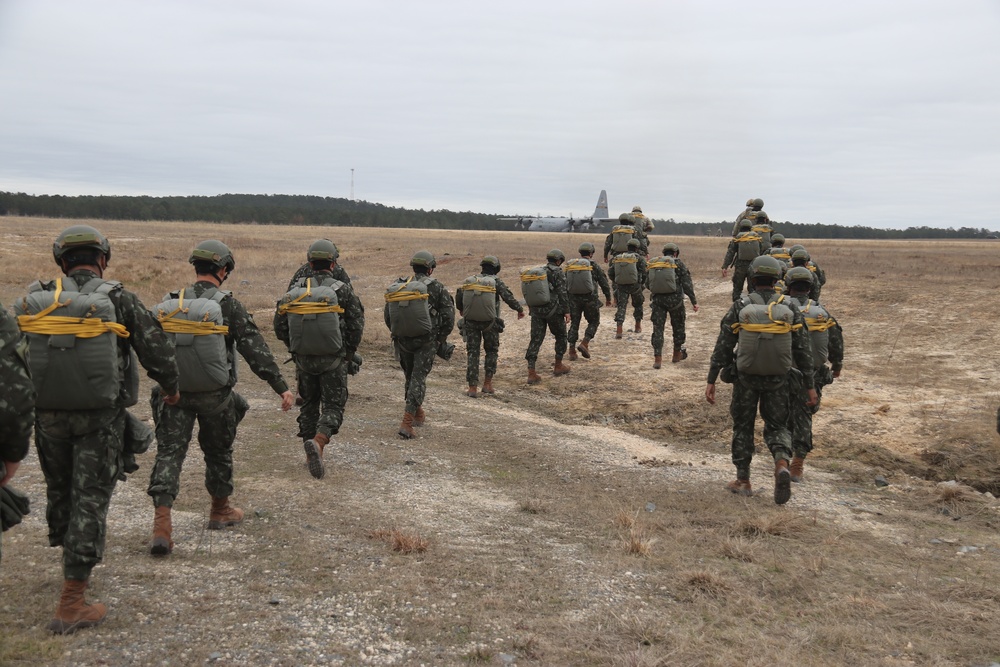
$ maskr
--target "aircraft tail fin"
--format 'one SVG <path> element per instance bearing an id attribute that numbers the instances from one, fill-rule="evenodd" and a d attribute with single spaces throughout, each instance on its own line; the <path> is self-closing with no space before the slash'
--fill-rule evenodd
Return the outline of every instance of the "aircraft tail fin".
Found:
<path id="1" fill-rule="evenodd" d="M 604 219 L 609 218 L 609 210 L 606 190 L 601 190 L 599 197 L 593 216 L 594 219 Z"/>

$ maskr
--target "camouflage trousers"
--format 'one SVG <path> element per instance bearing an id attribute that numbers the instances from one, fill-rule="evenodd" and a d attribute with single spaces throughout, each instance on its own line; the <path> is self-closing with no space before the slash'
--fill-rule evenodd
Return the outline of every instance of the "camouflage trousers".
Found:
<path id="1" fill-rule="evenodd" d="M 788 387 L 789 397 L 789 417 L 788 426 L 791 433 L 791 443 L 793 455 L 804 459 L 813 449 L 812 432 L 812 422 L 813 416 L 819 410 L 823 386 L 829 383 L 824 381 L 827 377 L 832 381 L 832 375 L 829 367 L 823 366 L 816 371 L 815 378 L 815 388 L 818 399 L 816 406 L 807 406 L 808 394 L 800 373 L 794 370 L 789 373 Z"/>
<path id="2" fill-rule="evenodd" d="M 424 402 L 426 391 L 426 379 L 432 369 L 438 345 L 437 341 L 432 336 L 422 336 L 414 338 L 394 338 L 394 344 L 401 368 L 404 372 L 405 378 L 404 394 L 405 398 L 405 412 L 414 415 Z"/>
<path id="3" fill-rule="evenodd" d="M 102 560 L 105 544 L 108 506 L 121 469 L 126 412 L 123 407 L 81 411 L 36 410 L 35 439 L 41 468 L 45 477 L 47 493 L 46 515 L 49 545 L 63 547 L 63 572 L 66 579 L 87 580 L 94 566 Z"/>
<path id="4" fill-rule="evenodd" d="M 673 350 L 681 350 L 686 340 L 685 324 L 686 320 L 686 313 L 682 294 L 653 294 L 650 301 L 651 317 L 653 327 L 651 342 L 655 356 L 662 356 L 666 318 L 669 313 L 672 328 Z"/>
<path id="5" fill-rule="evenodd" d="M 467 351 L 467 385 L 472 386 L 479 386 L 480 346 L 485 351 L 484 372 L 487 377 L 491 377 L 496 374 L 498 363 L 500 340 L 500 330 L 495 322 L 479 322 L 466 319 L 464 323 L 464 334 Z"/>
<path id="6" fill-rule="evenodd" d="M 633 306 L 633 313 L 635 321 L 641 322 L 644 316 L 643 307 L 645 300 L 644 292 L 641 285 L 620 285 L 614 284 L 614 293 L 617 305 L 615 317 L 615 322 L 621 325 L 624 321 L 627 308 L 630 300 Z"/>
<path id="7" fill-rule="evenodd" d="M 584 334 L 584 340 L 593 340 L 599 327 L 601 303 L 600 299 L 596 294 L 586 295 L 569 294 L 569 303 L 571 320 L 567 336 L 568 343 L 571 347 L 576 343 L 582 318 L 586 318 L 587 324 Z"/>
<path id="8" fill-rule="evenodd" d="M 157 443 L 156 457 L 147 492 L 152 498 L 155 506 L 171 506 L 178 495 L 181 470 L 193 433 L 194 424 L 198 423 L 198 442 L 205 460 L 205 486 L 212 497 L 229 497 L 234 491 L 232 455 L 237 427 L 250 407 L 245 399 L 229 387 L 214 391 L 182 393 L 177 405 L 171 406 L 163 403 L 159 387 L 154 387 L 150 399 Z"/>
<path id="9" fill-rule="evenodd" d="M 319 432 L 329 437 L 338 433 L 343 421 L 345 407 L 349 398 L 348 385 L 347 364 L 340 357 L 307 357 L 295 355 L 297 390 L 302 400 L 297 422 L 299 427 L 298 436 L 304 440 L 311 439 Z"/>
<path id="10" fill-rule="evenodd" d="M 530 340 L 525 356 L 529 368 L 535 368 L 539 352 L 547 331 L 551 331 L 555 339 L 555 358 L 561 360 L 568 348 L 566 324 L 564 315 L 553 315 L 546 318 L 532 314 L 530 324 Z"/>
<path id="11" fill-rule="evenodd" d="M 786 376 L 755 376 L 740 374 L 733 384 L 730 414 L 733 420 L 732 459 L 740 479 L 749 479 L 750 466 L 754 453 L 754 429 L 758 407 L 764 423 L 763 435 L 765 442 L 775 461 L 791 458 L 791 436 L 788 428 L 789 402 Z"/>
<path id="12" fill-rule="evenodd" d="M 748 293 L 752 291 L 752 286 L 750 283 L 749 267 L 751 262 L 747 260 L 737 260 L 733 267 L 732 279 L 733 287 L 732 300 L 735 301 L 742 295 L 745 286 Z"/>

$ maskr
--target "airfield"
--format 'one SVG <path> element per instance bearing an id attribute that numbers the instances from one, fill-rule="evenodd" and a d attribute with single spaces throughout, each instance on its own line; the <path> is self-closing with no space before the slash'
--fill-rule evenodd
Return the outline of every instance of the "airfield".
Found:
<path id="1" fill-rule="evenodd" d="M 403 410 L 403 383 L 382 318 L 382 293 L 418 249 L 432 250 L 439 263 L 434 275 L 453 291 L 487 253 L 502 259 L 501 278 L 519 295 L 517 269 L 540 264 L 553 246 L 572 257 L 585 239 L 602 248 L 605 233 L 492 232 L 89 221 L 112 240 L 112 260 L 105 277 L 120 280 L 149 306 L 194 279 L 187 255 L 197 241 L 218 237 L 233 248 L 237 268 L 226 285 L 251 310 L 281 363 L 289 356 L 270 330 L 273 308 L 315 237 L 331 237 L 367 311 L 362 371 L 352 378 L 343 428 L 326 449 L 327 477 L 317 482 L 307 472 L 293 412 L 283 414 L 275 394 L 242 365 L 238 390 L 253 406 L 236 438 L 234 501 L 249 514 L 243 525 L 224 531 L 204 531 L 208 508 L 200 450 L 191 446 L 174 512 L 174 554 L 162 560 L 147 555 L 153 509 L 145 490 L 154 452 L 139 457 L 140 470 L 118 486 L 109 513 L 106 559 L 94 572 L 90 597 L 111 607 L 104 625 L 64 638 L 45 633 L 61 584 L 60 550 L 47 548 L 43 480 L 33 451 L 11 484 L 32 496 L 32 514 L 4 536 L 0 602 L 0 665 L 615 665 L 643 667 L 666 665 L 986 665 L 999 660 L 1000 503 L 1000 439 L 995 430 L 1000 274 L 993 242 L 790 240 L 803 243 L 829 276 L 821 299 L 845 329 L 844 375 L 824 392 L 805 478 L 784 508 L 773 505 L 770 458 L 760 439 L 751 482 L 762 492 L 746 500 L 723 490 L 735 473 L 729 458 L 728 386 L 720 384 L 717 406 L 703 400 L 708 362 L 732 287 L 720 270 L 728 238 L 651 236 L 651 251 L 673 240 L 691 271 L 701 311 L 687 313 L 687 360 L 653 371 L 647 303 L 643 332 L 614 341 L 613 309 L 604 308 L 591 359 L 572 362 L 569 376 L 551 377 L 552 337 L 546 339 L 538 362 L 542 385 L 525 384 L 529 322 L 506 309 L 495 397 L 465 397 L 465 349 L 456 332 L 454 358 L 435 362 L 424 407 L 429 421 L 410 442 L 395 436 Z M 50 244 L 68 220 L 3 218 L 0 300 L 8 307 L 34 279 L 56 277 Z M 148 419 L 149 407 L 142 401 L 134 411 Z"/>

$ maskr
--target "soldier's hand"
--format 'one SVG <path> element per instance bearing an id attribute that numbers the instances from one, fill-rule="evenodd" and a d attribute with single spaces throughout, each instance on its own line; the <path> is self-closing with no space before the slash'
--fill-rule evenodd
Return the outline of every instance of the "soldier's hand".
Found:
<path id="1" fill-rule="evenodd" d="M 693 310 L 694 312 L 698 312 L 699 310 L 699 306 L 696 304 L 693 305 Z"/>
<path id="2" fill-rule="evenodd" d="M 842 370 L 840 369 L 833 371 L 833 377 L 836 378 L 840 378 L 841 376 Z"/>
<path id="3" fill-rule="evenodd" d="M 728 276 L 728 270 L 726 269 L 722 269 L 722 277 L 725 278 Z"/>
<path id="4" fill-rule="evenodd" d="M 716 384 L 707 384 L 705 395 L 707 402 L 714 405 L 716 401 Z"/>
<path id="5" fill-rule="evenodd" d="M 603 304 L 607 307 L 611 307 L 612 305 L 612 300 L 609 298 L 605 300 L 605 304 Z"/>
<path id="6" fill-rule="evenodd" d="M 525 313 L 522 309 L 522 311 L 518 311 L 517 318 L 519 320 L 524 318 L 525 317 Z"/>
<path id="7" fill-rule="evenodd" d="M 3 461 L 3 466 L 7 472 L 0 481 L 0 486 L 5 486 L 14 476 L 20 464 L 20 462 Z"/>
<path id="8" fill-rule="evenodd" d="M 810 388 L 808 391 L 808 399 L 805 405 L 809 407 L 815 406 L 818 402 L 818 394 L 814 388 Z"/>
<path id="9" fill-rule="evenodd" d="M 564 315 L 565 321 L 568 325 L 571 321 L 571 316 L 568 312 Z"/>
<path id="10" fill-rule="evenodd" d="M 294 394 L 290 390 L 286 390 L 285 392 L 281 394 L 281 399 L 282 411 L 286 412 L 289 411 L 294 404 Z"/>
<path id="11" fill-rule="evenodd" d="M 180 399 L 180 392 L 178 391 L 171 395 L 162 394 L 162 400 L 164 404 L 172 406 L 176 405 Z"/>

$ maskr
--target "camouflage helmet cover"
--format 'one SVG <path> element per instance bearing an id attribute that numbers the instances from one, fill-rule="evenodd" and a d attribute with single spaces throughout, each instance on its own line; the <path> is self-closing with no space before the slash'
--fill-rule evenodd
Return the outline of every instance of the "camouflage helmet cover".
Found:
<path id="1" fill-rule="evenodd" d="M 111 252 L 110 243 L 104 235 L 93 227 L 86 225 L 74 225 L 62 231 L 53 244 L 53 256 L 57 264 L 61 264 L 61 259 L 66 252 L 75 248 L 84 247 L 94 247 L 104 254 L 107 262 L 110 262 Z"/>
<path id="2" fill-rule="evenodd" d="M 641 244 L 640 243 L 638 239 L 632 238 L 628 240 L 627 245 L 628 248 L 639 248 Z"/>
<path id="3" fill-rule="evenodd" d="M 760 198 L 755 198 L 752 205 L 753 207 L 758 209 L 759 210 L 763 208 L 764 204 L 763 200 Z"/>
<path id="4" fill-rule="evenodd" d="M 804 247 L 800 246 L 794 250 L 790 254 L 792 261 L 801 260 L 806 261 L 810 261 L 811 257 Z"/>
<path id="5" fill-rule="evenodd" d="M 205 240 L 200 243 L 193 249 L 189 258 L 189 263 L 193 264 L 197 261 L 207 261 L 217 268 L 221 268 L 225 267 L 231 273 L 235 267 L 235 260 L 229 247 L 223 242 L 216 240 Z"/>
<path id="6" fill-rule="evenodd" d="M 632 209 L 632 214 L 636 213 L 641 214 L 643 213 L 642 209 L 639 205 L 635 205 Z"/>
<path id="7" fill-rule="evenodd" d="M 433 254 L 426 250 L 422 250 L 415 253 L 410 260 L 410 266 L 413 267 L 420 266 L 432 269 L 436 267 L 436 260 Z"/>
<path id="8" fill-rule="evenodd" d="M 752 229 L 753 225 L 752 219 L 748 218 L 743 218 L 739 224 L 739 229 L 744 230 L 748 230 Z"/>
<path id="9" fill-rule="evenodd" d="M 623 213 L 619 215 L 619 221 L 629 224 L 632 224 L 633 220 L 633 217 L 631 213 Z"/>
<path id="10" fill-rule="evenodd" d="M 594 244 L 589 242 L 584 242 L 579 246 L 578 250 L 581 254 L 585 254 L 592 255 L 596 252 L 596 248 Z"/>
<path id="11" fill-rule="evenodd" d="M 498 270 L 502 267 L 500 261 L 496 256 L 489 255 L 483 257 L 480 263 L 480 266 L 488 266 L 493 267 Z"/>
<path id="12" fill-rule="evenodd" d="M 786 284 L 790 285 L 796 282 L 806 282 L 811 285 L 813 281 L 813 274 L 807 267 L 793 267 L 786 272 L 785 279 Z"/>
<path id="13" fill-rule="evenodd" d="M 754 259 L 750 265 L 750 270 L 751 276 L 764 276 L 771 277 L 777 280 L 781 278 L 784 268 L 780 261 L 768 255 L 761 255 Z"/>
<path id="14" fill-rule="evenodd" d="M 335 244 L 328 239 L 320 239 L 313 242 L 310 246 L 307 253 L 307 260 L 310 261 L 318 260 L 323 261 L 336 261 L 339 257 L 339 251 Z"/>
<path id="15" fill-rule="evenodd" d="M 805 249 L 803 245 L 799 244 L 794 244 L 796 245 L 791 246 L 788 250 L 790 254 L 795 252 L 795 251 L 800 249 L 804 250 Z"/>
<path id="16" fill-rule="evenodd" d="M 679 247 L 676 243 L 668 242 L 663 246 L 662 251 L 664 255 L 672 255 L 676 256 L 679 252 Z"/>
<path id="17" fill-rule="evenodd" d="M 546 259 L 554 261 L 565 260 L 565 254 L 561 250 L 557 249 L 552 249 L 546 254 Z"/>
<path id="18" fill-rule="evenodd" d="M 778 233 L 773 233 L 771 236 L 771 244 L 774 245 L 785 242 L 785 238 L 782 234 Z"/>

